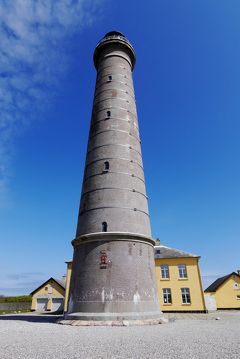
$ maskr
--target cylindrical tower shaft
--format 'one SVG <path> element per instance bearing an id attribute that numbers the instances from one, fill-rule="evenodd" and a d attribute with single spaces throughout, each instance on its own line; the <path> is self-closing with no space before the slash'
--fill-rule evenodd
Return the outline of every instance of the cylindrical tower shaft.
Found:
<path id="1" fill-rule="evenodd" d="M 120 32 L 110 32 L 98 44 L 94 53 L 94 61 L 97 72 L 97 76 L 93 107 L 82 190 L 76 238 L 73 242 L 74 250 L 73 268 L 70 292 L 68 318 L 101 320 L 106 319 L 145 319 L 156 318 L 160 316 L 155 279 L 154 259 L 147 199 L 142 160 L 136 107 L 132 76 L 135 60 L 134 50 L 129 42 Z"/>
<path id="2" fill-rule="evenodd" d="M 124 37 L 117 35 L 112 35 L 104 38 L 96 48 L 94 58 L 97 71 L 97 77 L 86 162 L 78 224 L 77 236 L 84 234 L 102 231 L 102 224 L 106 223 L 107 231 L 115 231 L 135 233 L 151 236 L 147 201 L 142 160 L 134 91 L 132 77 L 132 70 L 135 60 L 133 49 Z"/>

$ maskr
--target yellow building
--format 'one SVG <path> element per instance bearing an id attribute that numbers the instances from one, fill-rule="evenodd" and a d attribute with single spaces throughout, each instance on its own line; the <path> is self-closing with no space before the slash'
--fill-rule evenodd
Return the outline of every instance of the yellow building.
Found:
<path id="1" fill-rule="evenodd" d="M 31 310 L 39 312 L 59 312 L 63 311 L 64 304 L 65 290 L 65 283 L 64 276 L 62 280 L 58 280 L 51 277 L 47 281 L 42 284 L 31 293 L 32 297 L 32 301 Z"/>
<path id="2" fill-rule="evenodd" d="M 188 253 L 161 245 L 156 242 L 156 246 L 154 247 L 155 255 L 155 264 L 157 283 L 158 292 L 161 310 L 164 312 L 206 312 L 206 308 L 204 298 L 200 273 L 199 266 L 199 256 Z"/>
<path id="3" fill-rule="evenodd" d="M 205 291 L 206 302 L 212 306 L 217 308 L 215 309 L 240 309 L 240 276 L 237 272 L 233 272 L 229 274 L 214 281 Z"/>
<path id="4" fill-rule="evenodd" d="M 155 264 L 159 299 L 162 312 L 163 311 L 189 311 L 206 312 L 206 310 L 198 262 L 200 257 L 181 251 L 160 245 L 154 247 L 155 255 Z M 68 297 L 72 268 L 72 261 L 67 262 L 66 293 L 64 308 L 65 313 L 68 307 Z"/>

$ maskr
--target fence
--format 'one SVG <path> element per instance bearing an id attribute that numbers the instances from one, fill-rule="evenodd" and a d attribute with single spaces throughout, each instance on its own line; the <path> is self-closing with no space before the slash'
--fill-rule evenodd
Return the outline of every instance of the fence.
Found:
<path id="1" fill-rule="evenodd" d="M 7 311 L 11 310 L 12 311 L 26 310 L 30 310 L 31 306 L 31 302 L 7 302 L 3 303 L 0 303 L 0 310 L 2 311 L 6 310 Z"/>

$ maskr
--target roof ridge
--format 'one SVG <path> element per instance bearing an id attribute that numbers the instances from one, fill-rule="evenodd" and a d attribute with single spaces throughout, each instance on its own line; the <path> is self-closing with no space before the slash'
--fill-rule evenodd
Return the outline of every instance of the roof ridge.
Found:
<path id="1" fill-rule="evenodd" d="M 64 282 L 61 282 L 55 278 L 51 276 L 50 278 L 49 278 L 38 286 L 38 287 L 31 292 L 30 295 L 32 295 L 39 289 L 45 285 L 51 280 L 53 280 L 54 281 L 64 289 L 65 289 Z"/>
<path id="2" fill-rule="evenodd" d="M 209 285 L 204 291 L 205 292 L 216 292 L 217 289 L 229 278 L 233 275 L 238 275 L 236 276 L 240 277 L 240 275 L 234 271 L 224 276 L 218 278 Z"/>
<path id="3" fill-rule="evenodd" d="M 187 254 L 191 256 L 198 257 L 199 257 L 198 255 L 188 252 L 187 252 L 183 250 L 178 249 L 164 245 L 161 244 L 153 247 L 156 247 L 154 248 L 161 247 L 171 250 L 184 254 Z"/>

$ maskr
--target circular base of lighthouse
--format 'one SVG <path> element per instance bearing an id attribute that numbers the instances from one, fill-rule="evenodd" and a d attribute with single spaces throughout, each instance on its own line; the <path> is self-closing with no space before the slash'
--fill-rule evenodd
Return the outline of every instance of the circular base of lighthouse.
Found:
<path id="1" fill-rule="evenodd" d="M 73 267 L 71 282 L 70 295 L 68 303 L 68 311 L 65 320 L 94 321 L 155 320 L 159 320 L 163 317 L 159 307 L 155 277 L 154 257 L 153 246 L 154 241 L 150 238 L 140 235 L 132 233 L 106 232 L 82 235 L 73 241 L 74 250 Z"/>

